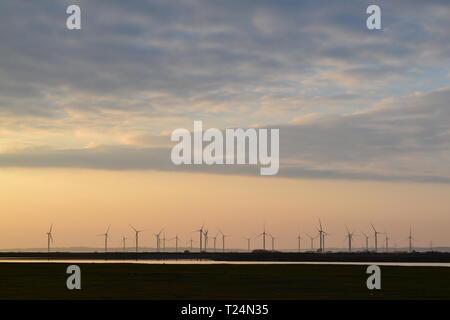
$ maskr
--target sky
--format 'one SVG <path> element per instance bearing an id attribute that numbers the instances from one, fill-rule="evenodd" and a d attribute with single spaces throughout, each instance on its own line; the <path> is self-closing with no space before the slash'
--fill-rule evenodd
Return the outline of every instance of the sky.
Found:
<path id="1" fill-rule="evenodd" d="M 370 231 L 370 221 L 392 237 L 391 243 L 406 246 L 410 225 L 419 246 L 450 245 L 450 25 L 450 4 L 445 0 L 349 1 L 268 1 L 161 0 L 27 1 L 3 0 L 0 5 L 0 182 L 0 248 L 45 247 L 48 225 L 54 224 L 55 246 L 102 246 L 99 235 L 111 224 L 111 242 L 120 245 L 122 236 L 132 237 L 128 223 L 150 230 L 141 243 L 154 247 L 153 233 L 165 228 L 169 238 L 178 233 L 186 243 L 203 221 L 214 235 L 220 228 L 230 235 L 229 246 L 245 247 L 244 237 L 260 233 L 264 225 L 278 238 L 277 247 L 295 248 L 297 234 L 316 233 L 320 217 L 329 233 L 328 245 L 345 247 L 345 224 L 357 233 Z M 170 159 L 170 133 L 177 128 L 193 129 L 193 120 L 202 120 L 205 128 L 278 128 L 280 132 L 280 170 L 276 176 L 262 177 L 252 166 L 174 166 Z M 82 30 L 66 30 L 66 6 L 77 3 L 81 8 Z M 366 29 L 366 9 L 372 3 L 382 7 L 382 30 Z"/>

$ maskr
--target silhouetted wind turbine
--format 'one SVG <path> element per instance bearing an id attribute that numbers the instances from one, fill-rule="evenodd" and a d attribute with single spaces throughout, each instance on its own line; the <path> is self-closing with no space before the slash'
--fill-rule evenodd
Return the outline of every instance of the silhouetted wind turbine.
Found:
<path id="1" fill-rule="evenodd" d="M 268 234 L 266 231 L 265 226 L 264 224 L 264 226 L 263 233 L 260 234 L 255 237 L 257 238 L 261 236 L 262 236 L 263 240 L 263 249 L 265 252 L 266 248 L 266 237 Z"/>
<path id="2" fill-rule="evenodd" d="M 53 243 L 52 228 L 53 225 L 51 224 L 49 231 L 49 232 L 46 233 L 47 235 L 48 248 L 48 252 L 50 252 L 50 248 L 52 243 Z"/>
<path id="3" fill-rule="evenodd" d="M 378 234 L 380 234 L 380 232 L 378 232 L 375 228 L 372 223 L 370 223 L 374 231 L 374 235 L 375 247 L 375 252 L 379 251 L 378 250 Z"/>
<path id="4" fill-rule="evenodd" d="M 210 231 L 207 230 L 205 230 L 203 234 L 204 234 L 204 250 L 206 253 L 207 249 L 208 235 L 208 233 Z"/>
<path id="5" fill-rule="evenodd" d="M 319 235 L 320 237 L 320 233 L 318 236 L 313 237 L 308 234 L 305 234 L 310 238 L 311 244 L 311 251 L 314 251 L 314 241 Z"/>
<path id="6" fill-rule="evenodd" d="M 243 239 L 247 240 L 247 249 L 249 253 L 250 251 L 250 242 L 252 238 L 250 237 L 243 237 Z"/>
<path id="7" fill-rule="evenodd" d="M 159 232 L 160 233 L 156 233 L 154 234 L 156 238 L 157 253 L 158 252 L 160 252 L 160 235 L 163 230 L 162 228 Z"/>
<path id="8" fill-rule="evenodd" d="M 324 231 L 323 230 L 322 237 L 322 243 L 323 249 L 322 247 L 322 252 L 325 252 L 325 236 L 329 236 L 330 234 Z"/>
<path id="9" fill-rule="evenodd" d="M 366 251 L 369 251 L 368 244 L 369 235 L 368 237 L 363 231 L 362 233 L 365 238 L 365 241 Z"/>
<path id="10" fill-rule="evenodd" d="M 225 251 L 225 238 L 231 236 L 229 235 L 224 234 L 221 230 L 219 230 L 219 234 L 220 232 L 222 236 L 222 247 L 224 253 Z"/>
<path id="11" fill-rule="evenodd" d="M 123 236 L 123 250 L 125 253 L 126 249 L 126 242 L 127 238 Z"/>
<path id="12" fill-rule="evenodd" d="M 318 228 L 320 240 L 320 252 L 324 252 L 324 235 L 325 233 L 322 227 L 321 221 L 319 218 L 319 224 L 320 228 Z"/>
<path id="13" fill-rule="evenodd" d="M 135 232 L 135 240 L 136 252 L 138 252 L 139 244 L 139 233 L 144 231 L 146 230 L 138 230 L 131 225 L 130 226 Z"/>
<path id="14" fill-rule="evenodd" d="M 389 250 L 389 245 L 388 247 L 389 243 L 389 241 L 390 237 L 389 239 L 388 234 L 387 232 L 383 233 L 385 234 L 385 247 L 386 245 L 385 249 L 387 253 Z"/>
<path id="15" fill-rule="evenodd" d="M 347 235 L 346 236 L 348 239 L 348 248 L 349 252 L 352 252 L 352 243 L 353 235 L 354 233 L 349 231 L 348 227 L 346 226 L 347 231 Z"/>
<path id="16" fill-rule="evenodd" d="M 271 238 L 272 242 L 272 251 L 275 251 L 275 241 L 276 237 L 275 237 L 271 234 L 269 234 Z"/>
<path id="17" fill-rule="evenodd" d="M 178 252 L 178 242 L 179 238 L 177 233 L 175 237 L 170 239 L 169 241 L 174 240 L 175 240 L 176 244 L 176 248 L 175 252 Z"/>
<path id="18" fill-rule="evenodd" d="M 104 238 L 105 246 L 105 254 L 107 251 L 107 243 L 109 235 L 109 232 L 110 226 L 108 226 L 107 230 L 104 234 L 100 234 L 96 236 L 104 236 L 105 240 Z"/>
<path id="19" fill-rule="evenodd" d="M 300 236 L 300 232 L 297 237 L 298 243 L 298 252 L 301 252 L 301 240 L 302 240 L 304 239 Z"/>
<path id="20" fill-rule="evenodd" d="M 199 232 L 199 252 L 202 252 L 203 238 L 202 239 L 203 235 L 203 232 L 204 224 L 203 224 L 200 229 L 199 229 L 191 232 Z"/>
<path id="21" fill-rule="evenodd" d="M 192 253 L 193 249 L 193 240 L 191 236 L 190 243 L 190 250 Z"/>
<path id="22" fill-rule="evenodd" d="M 412 252 L 412 241 L 414 238 L 412 236 L 412 231 L 410 226 L 409 234 L 409 238 L 408 236 L 409 242 L 409 252 Z"/>
<path id="23" fill-rule="evenodd" d="M 216 241 L 219 234 L 219 232 L 213 237 L 212 237 L 214 245 L 214 252 L 216 252 Z"/>
<path id="24" fill-rule="evenodd" d="M 166 247 L 165 243 L 166 245 L 166 233 L 164 232 L 163 234 L 163 238 L 161 239 L 162 241 L 163 247 L 162 245 L 163 249 L 163 252 L 165 252 Z"/>

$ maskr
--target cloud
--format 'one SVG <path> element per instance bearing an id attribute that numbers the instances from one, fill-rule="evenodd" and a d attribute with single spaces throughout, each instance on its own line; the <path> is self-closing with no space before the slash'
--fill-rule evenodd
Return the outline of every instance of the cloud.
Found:
<path id="1" fill-rule="evenodd" d="M 450 183 L 450 107 L 450 88 L 444 88 L 430 92 L 414 94 L 400 99 L 390 99 L 381 101 L 372 108 L 344 115 L 338 114 L 313 114 L 295 119 L 291 124 L 285 124 L 275 127 L 280 129 L 280 169 L 279 176 L 293 178 L 350 179 L 429 182 Z M 115 146 L 75 150 L 35 150 L 31 152 L 25 151 L 0 155 L 0 167 L 60 167 L 117 170 L 151 170 L 190 171 L 211 173 L 255 175 L 260 174 L 256 166 L 174 166 L 170 160 L 169 136 L 138 135 L 129 138 L 129 147 Z"/>
<path id="2" fill-rule="evenodd" d="M 199 0 L 170 2 L 158 0 L 150 1 L 79 1 L 83 16 L 83 31 L 71 32 L 64 28 L 65 6 L 74 1 L 44 1 L 23 3 L 2 0 L 0 18 L 5 27 L 0 31 L 2 76 L 0 114 L 7 117 L 19 112 L 22 116 L 59 117 L 71 117 L 55 106 L 60 102 L 54 98 L 60 92 L 70 96 L 98 96 L 108 101 L 118 98 L 134 100 L 132 104 L 122 103 L 116 108 L 126 111 L 146 110 L 150 118 L 155 105 L 185 117 L 200 113 L 219 104 L 224 104 L 228 110 L 246 103 L 252 111 L 259 108 L 259 101 L 267 96 L 310 98 L 301 94 L 299 83 L 315 77 L 328 79 L 328 85 L 318 91 L 320 95 L 333 90 L 345 90 L 349 87 L 373 87 L 375 78 L 377 90 L 392 90 L 392 84 L 401 77 L 411 77 L 411 70 L 448 64 L 450 54 L 448 30 L 449 23 L 442 12 L 448 10 L 442 1 L 398 1 L 380 1 L 385 17 L 385 32 L 372 33 L 365 29 L 365 9 L 370 1 L 348 1 L 344 4 L 327 1 L 269 1 L 245 2 L 233 0 L 224 2 Z M 71 105 L 70 109 L 97 110 L 105 107 L 91 103 L 91 99 L 81 99 Z M 257 91 L 258 87 L 271 88 L 270 92 Z M 154 93 L 165 93 L 164 99 L 156 97 Z M 191 105 L 204 106 L 195 110 Z"/>

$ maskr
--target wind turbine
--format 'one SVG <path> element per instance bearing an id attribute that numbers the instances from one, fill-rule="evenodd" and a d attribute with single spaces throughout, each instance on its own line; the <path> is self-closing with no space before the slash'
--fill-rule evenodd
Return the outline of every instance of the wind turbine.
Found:
<path id="1" fill-rule="evenodd" d="M 269 235 L 266 231 L 265 226 L 264 224 L 264 226 L 263 233 L 260 234 L 255 237 L 257 238 L 261 236 L 263 237 L 263 249 L 265 252 L 266 248 L 266 236 Z"/>
<path id="2" fill-rule="evenodd" d="M 322 239 L 322 252 L 325 252 L 325 236 L 329 236 L 330 234 L 324 231 L 323 230 Z"/>
<path id="3" fill-rule="evenodd" d="M 139 241 L 139 233 L 144 231 L 146 230 L 138 230 L 131 225 L 130 226 L 135 232 L 135 238 L 136 254 L 138 251 L 139 245 L 138 247 Z"/>
<path id="4" fill-rule="evenodd" d="M 366 251 L 369 251 L 368 244 L 369 235 L 368 237 L 363 231 L 362 233 L 365 238 L 365 241 Z"/>
<path id="5" fill-rule="evenodd" d="M 123 251 L 126 252 L 126 242 L 127 238 L 123 236 Z"/>
<path id="6" fill-rule="evenodd" d="M 377 246 L 378 240 L 378 234 L 380 234 L 380 232 L 378 232 L 375 228 L 372 223 L 370 223 L 374 231 L 375 247 L 375 252 L 379 251 L 378 250 L 378 244 Z"/>
<path id="7" fill-rule="evenodd" d="M 354 233 L 349 231 L 348 227 L 346 225 L 347 233 L 346 237 L 348 237 L 348 247 L 350 254 L 352 251 L 352 241 Z"/>
<path id="8" fill-rule="evenodd" d="M 207 249 L 208 237 L 208 232 L 210 231 L 206 230 L 205 230 L 203 234 L 204 234 L 204 250 L 206 253 Z"/>
<path id="9" fill-rule="evenodd" d="M 191 236 L 190 243 L 190 250 L 192 253 L 193 249 L 193 240 Z"/>
<path id="10" fill-rule="evenodd" d="M 317 236 L 313 237 L 308 234 L 306 235 L 310 238 L 311 244 L 311 251 L 314 251 L 314 241 L 320 234 Z"/>
<path id="11" fill-rule="evenodd" d="M 301 252 L 301 240 L 302 240 L 304 239 L 300 236 L 300 232 L 297 237 L 298 241 L 298 252 Z"/>
<path id="12" fill-rule="evenodd" d="M 160 235 L 163 230 L 162 228 L 159 232 L 160 233 L 156 233 L 154 234 L 156 238 L 157 253 L 158 252 L 160 252 Z"/>
<path id="13" fill-rule="evenodd" d="M 219 232 L 213 237 L 212 237 L 214 245 L 214 252 L 216 252 L 216 242 L 217 238 L 220 233 Z"/>
<path id="14" fill-rule="evenodd" d="M 320 252 L 324 253 L 324 240 L 325 232 L 322 227 L 321 221 L 319 218 L 319 224 L 320 228 L 318 229 L 319 233 L 320 241 Z"/>
<path id="15" fill-rule="evenodd" d="M 224 253 L 225 251 L 225 238 L 231 236 L 229 235 L 224 234 L 221 230 L 218 231 L 221 233 L 222 237 L 222 247 Z"/>
<path id="16" fill-rule="evenodd" d="M 389 241 L 390 237 L 389 239 L 388 234 L 387 232 L 383 233 L 385 234 L 385 247 L 386 245 L 385 249 L 387 253 L 389 250 L 389 245 L 388 247 L 389 243 Z"/>
<path id="17" fill-rule="evenodd" d="M 252 238 L 250 237 L 243 237 L 243 239 L 247 240 L 247 249 L 249 253 L 250 251 L 250 242 Z"/>
<path id="18" fill-rule="evenodd" d="M 161 238 L 162 242 L 163 246 L 162 245 L 163 251 L 164 253 L 166 248 L 165 242 L 166 244 L 166 234 L 164 231 L 163 236 L 162 240 Z"/>
<path id="19" fill-rule="evenodd" d="M 48 248 L 48 252 L 50 252 L 51 243 L 52 245 L 53 243 L 52 228 L 53 225 L 51 224 L 49 231 L 49 232 L 46 233 L 47 235 Z"/>
<path id="20" fill-rule="evenodd" d="M 412 231 L 410 226 L 409 234 L 409 238 L 408 236 L 409 242 L 409 252 L 412 252 L 412 241 L 414 238 L 412 236 Z"/>
<path id="21" fill-rule="evenodd" d="M 177 233 L 176 236 L 173 238 L 169 239 L 169 241 L 174 240 L 175 240 L 176 244 L 176 251 L 174 252 L 178 252 L 178 242 L 179 238 Z"/>
<path id="22" fill-rule="evenodd" d="M 204 224 L 203 224 L 200 229 L 193 231 L 191 232 L 199 232 L 199 239 L 200 237 L 199 244 L 199 252 L 202 252 L 202 247 L 203 241 L 202 236 L 203 238 L 203 232 Z"/>
<path id="23" fill-rule="evenodd" d="M 105 245 L 105 254 L 107 251 L 107 243 L 109 235 L 109 232 L 110 226 L 108 226 L 107 230 L 104 234 L 100 234 L 96 236 L 103 236 L 106 238 L 104 239 Z"/>
<path id="24" fill-rule="evenodd" d="M 275 251 L 275 241 L 276 237 L 275 237 L 271 234 L 269 234 L 271 238 L 272 242 L 272 251 Z"/>

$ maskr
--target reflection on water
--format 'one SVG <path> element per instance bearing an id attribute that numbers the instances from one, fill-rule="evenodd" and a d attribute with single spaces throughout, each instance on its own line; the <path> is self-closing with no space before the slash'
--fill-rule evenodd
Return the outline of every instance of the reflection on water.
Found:
<path id="1" fill-rule="evenodd" d="M 205 265 L 212 264 L 243 264 L 241 265 L 250 264 L 281 264 L 326 265 L 370 265 L 401 266 L 408 266 L 445 267 L 450 267 L 450 263 L 425 263 L 381 262 L 282 262 L 274 261 L 276 262 L 266 261 L 225 261 L 203 260 L 97 260 L 93 259 L 77 260 L 63 260 L 23 259 L 11 258 L 13 259 L 1 259 L 0 263 L 79 263 L 77 264 L 86 263 L 110 263 L 115 264 L 119 263 L 142 264 L 201 264 Z"/>

